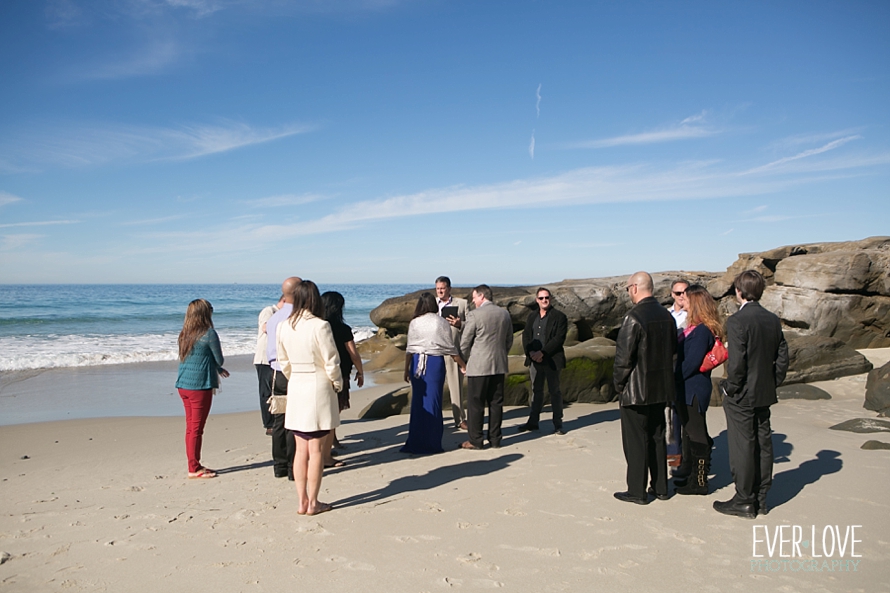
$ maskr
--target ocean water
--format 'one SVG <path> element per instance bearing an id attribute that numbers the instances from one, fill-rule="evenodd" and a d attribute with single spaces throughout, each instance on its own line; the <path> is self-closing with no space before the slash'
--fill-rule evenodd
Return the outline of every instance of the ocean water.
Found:
<path id="1" fill-rule="evenodd" d="M 276 302 L 280 294 L 280 285 L 233 284 L 229 285 L 0 285 L 0 371 L 177 360 L 177 339 L 188 303 L 197 298 L 206 298 L 214 307 L 213 319 L 225 356 L 254 353 L 258 314 L 262 308 Z M 370 321 L 369 312 L 387 298 L 404 294 L 425 287 L 412 284 L 319 284 L 320 291 L 337 290 L 345 297 L 344 319 L 353 329 L 357 341 L 371 336 L 378 330 Z"/>

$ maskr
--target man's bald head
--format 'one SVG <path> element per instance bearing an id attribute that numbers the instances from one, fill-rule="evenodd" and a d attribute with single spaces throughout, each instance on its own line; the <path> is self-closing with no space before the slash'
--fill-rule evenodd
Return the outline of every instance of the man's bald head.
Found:
<path id="1" fill-rule="evenodd" d="M 286 303 L 293 304 L 294 300 L 294 293 L 296 288 L 302 281 L 302 279 L 298 277 L 288 277 L 282 284 L 282 289 L 281 287 L 282 294 Z"/>
<path id="2" fill-rule="evenodd" d="M 633 303 L 635 304 L 644 298 L 652 296 L 654 291 L 654 283 L 650 274 L 641 271 L 632 275 L 627 282 L 626 289 Z"/>

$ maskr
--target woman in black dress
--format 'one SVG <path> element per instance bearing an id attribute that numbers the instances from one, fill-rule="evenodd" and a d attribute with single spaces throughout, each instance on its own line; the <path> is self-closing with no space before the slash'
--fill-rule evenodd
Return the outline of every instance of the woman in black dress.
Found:
<path id="1" fill-rule="evenodd" d="M 331 326 L 335 342 L 339 353 L 341 370 L 344 380 L 342 389 L 338 394 L 339 411 L 342 411 L 349 408 L 349 378 L 354 364 L 356 371 L 356 381 L 359 388 L 364 385 L 362 362 L 357 350 L 352 330 L 343 320 L 343 311 L 345 300 L 341 293 L 334 291 L 327 291 L 320 296 L 325 309 L 325 318 Z M 332 455 L 332 448 L 335 446 L 339 447 L 339 443 L 336 438 L 336 432 L 332 430 L 329 442 L 324 445 L 325 457 L 325 467 L 343 466 L 343 462 L 335 462 Z"/>

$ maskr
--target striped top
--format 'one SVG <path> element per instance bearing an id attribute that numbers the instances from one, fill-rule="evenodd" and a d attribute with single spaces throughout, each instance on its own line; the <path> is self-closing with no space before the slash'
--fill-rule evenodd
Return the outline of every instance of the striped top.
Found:
<path id="1" fill-rule="evenodd" d="M 218 336 L 214 328 L 210 328 L 202 337 L 197 340 L 187 358 L 179 363 L 178 376 L 175 387 L 178 388 L 197 391 L 218 388 L 219 384 L 219 376 L 218 372 L 224 361 Z"/>

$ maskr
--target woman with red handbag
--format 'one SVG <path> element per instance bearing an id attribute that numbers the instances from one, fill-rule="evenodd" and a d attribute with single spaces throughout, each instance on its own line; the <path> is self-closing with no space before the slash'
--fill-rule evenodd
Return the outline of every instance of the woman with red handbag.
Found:
<path id="1" fill-rule="evenodd" d="M 702 365 L 723 338 L 723 329 L 715 301 L 703 286 L 691 285 L 686 289 L 687 312 L 687 326 L 683 333 L 681 346 L 678 350 L 676 370 L 677 382 L 677 406 L 685 436 L 689 441 L 692 465 L 690 477 L 675 480 L 676 492 L 680 494 L 689 494 L 707 495 L 712 441 L 707 432 L 706 413 L 710 402 L 712 387 L 710 376 L 712 366 Z"/>

